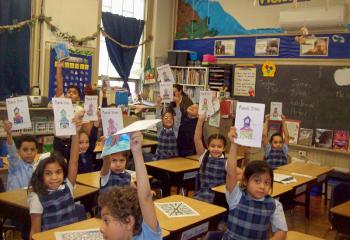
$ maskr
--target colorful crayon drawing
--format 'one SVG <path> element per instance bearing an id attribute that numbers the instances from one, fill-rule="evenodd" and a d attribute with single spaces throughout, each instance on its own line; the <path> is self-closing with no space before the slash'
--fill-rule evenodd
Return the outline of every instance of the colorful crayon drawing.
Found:
<path id="1" fill-rule="evenodd" d="M 240 130 L 242 140 L 243 139 L 252 139 L 253 137 L 253 129 L 251 127 L 251 118 L 248 116 L 247 115 L 244 119 L 244 124 L 242 128 Z"/>
<path id="2" fill-rule="evenodd" d="M 14 124 L 19 124 L 23 123 L 23 118 L 20 113 L 20 109 L 17 107 L 15 107 L 13 111 L 14 111 L 14 115 L 13 120 L 14 120 Z"/>
<path id="3" fill-rule="evenodd" d="M 107 131 L 108 129 L 108 135 L 111 135 L 117 132 L 117 128 L 115 127 L 114 120 L 111 118 L 109 118 L 108 122 L 108 126 Z"/>
<path id="4" fill-rule="evenodd" d="M 208 111 L 208 101 L 206 97 L 203 101 L 202 110 L 203 111 L 205 112 Z"/>
<path id="5" fill-rule="evenodd" d="M 90 103 L 88 109 L 86 113 L 88 116 L 93 116 L 93 105 L 94 104 Z"/>
<path id="6" fill-rule="evenodd" d="M 60 128 L 65 129 L 69 128 L 69 121 L 66 116 L 67 114 L 67 113 L 63 108 L 60 113 L 61 117 L 59 121 L 60 125 Z"/>

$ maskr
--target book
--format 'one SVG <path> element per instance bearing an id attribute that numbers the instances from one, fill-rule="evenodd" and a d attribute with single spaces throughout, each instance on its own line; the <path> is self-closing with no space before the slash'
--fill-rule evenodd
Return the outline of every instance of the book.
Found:
<path id="1" fill-rule="evenodd" d="M 297 144 L 299 136 L 299 133 L 301 121 L 299 120 L 294 120 L 288 119 L 284 121 L 288 130 L 289 136 L 289 143 L 293 144 Z"/>
<path id="2" fill-rule="evenodd" d="M 347 151 L 348 147 L 349 133 L 349 131 L 341 130 L 334 130 L 333 137 L 333 139 L 332 148 L 336 150 Z"/>
<path id="3" fill-rule="evenodd" d="M 333 130 L 325 129 L 316 129 L 315 140 L 315 145 L 316 147 L 327 148 L 332 148 L 333 132 Z"/>
<path id="4" fill-rule="evenodd" d="M 233 100 L 227 99 L 220 102 L 220 114 L 222 118 L 226 118 L 234 116 L 233 115 Z"/>
<path id="5" fill-rule="evenodd" d="M 56 59 L 59 61 L 63 61 L 69 58 L 70 56 L 67 44 L 65 43 L 59 43 L 54 46 L 54 49 L 56 53 Z"/>
<path id="6" fill-rule="evenodd" d="M 301 128 L 299 134 L 298 144 L 307 146 L 311 146 L 312 145 L 313 135 L 313 129 Z"/>

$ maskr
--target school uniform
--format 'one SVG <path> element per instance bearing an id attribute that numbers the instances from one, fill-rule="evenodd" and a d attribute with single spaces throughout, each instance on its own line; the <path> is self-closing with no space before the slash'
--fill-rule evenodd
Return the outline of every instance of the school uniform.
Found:
<path id="1" fill-rule="evenodd" d="M 94 171 L 94 162 L 96 155 L 94 152 L 95 144 L 96 146 L 98 128 L 94 126 L 93 126 L 90 132 L 89 139 L 89 147 L 85 153 L 83 153 L 79 154 L 78 167 L 78 174 L 91 172 Z"/>
<path id="2" fill-rule="evenodd" d="M 161 240 L 162 238 L 162 231 L 158 223 L 156 231 L 154 231 L 144 222 L 143 221 L 141 226 L 142 232 L 138 235 L 133 236 L 132 240 Z"/>
<path id="3" fill-rule="evenodd" d="M 288 146 L 285 144 L 284 143 L 281 149 L 278 149 L 272 148 L 271 144 L 267 144 L 264 148 L 265 154 L 264 158 L 267 163 L 269 164 L 271 168 L 276 168 L 283 165 L 287 164 L 287 162 Z"/>
<path id="4" fill-rule="evenodd" d="M 56 190 L 48 190 L 48 195 L 38 195 L 37 193 L 33 192 L 30 193 L 28 199 L 30 211 L 30 214 L 41 214 L 41 230 L 43 231 L 62 226 L 67 225 L 79 221 L 74 202 L 73 195 L 73 186 L 67 178 L 66 181 Z"/>
<path id="5" fill-rule="evenodd" d="M 159 143 L 158 145 L 155 153 L 152 160 L 166 159 L 178 156 L 177 145 L 177 141 L 175 133 L 172 128 L 168 129 L 166 128 L 162 128 L 157 138 Z"/>
<path id="6" fill-rule="evenodd" d="M 270 196 L 267 196 L 261 199 L 254 199 L 248 194 L 246 190 L 242 190 L 237 184 L 231 193 L 226 192 L 226 199 L 229 206 L 228 222 L 227 229 L 222 239 L 227 240 L 237 239 L 241 240 L 256 239 L 269 239 L 269 234 L 270 224 L 272 227 L 272 232 L 275 232 L 279 230 L 288 231 L 282 205 L 278 200 L 274 199 Z"/>
<path id="7" fill-rule="evenodd" d="M 199 178 L 200 182 L 200 189 L 194 194 L 194 198 L 203 201 L 210 203 L 214 202 L 215 193 L 210 189 L 220 185 L 225 184 L 226 180 L 226 168 L 227 158 L 225 158 L 223 154 L 218 158 L 211 157 L 209 153 L 205 170 L 203 171 L 204 166 L 203 165 L 203 160 L 208 150 L 201 155 L 199 160 L 200 162 Z"/>
<path id="8" fill-rule="evenodd" d="M 108 190 L 110 187 L 117 186 L 123 186 L 130 185 L 131 181 L 131 174 L 128 172 L 124 170 L 123 172 L 119 173 L 115 173 L 110 170 L 109 171 L 107 174 L 108 175 L 102 176 L 100 178 L 100 192 L 104 192 Z"/>
<path id="9" fill-rule="evenodd" d="M 16 147 L 14 143 L 12 144 L 6 144 L 8 152 L 8 159 L 9 165 L 8 169 L 7 186 L 7 191 L 15 190 L 16 189 L 28 187 L 32 174 L 38 164 L 33 161 L 33 163 L 28 163 L 26 162 L 18 156 Z"/>

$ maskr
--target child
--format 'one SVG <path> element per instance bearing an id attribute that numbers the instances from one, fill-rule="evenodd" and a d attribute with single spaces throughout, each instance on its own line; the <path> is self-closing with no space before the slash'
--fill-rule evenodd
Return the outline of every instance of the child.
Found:
<path id="1" fill-rule="evenodd" d="M 282 206 L 278 200 L 272 198 L 269 194 L 272 189 L 273 183 L 273 172 L 266 162 L 262 161 L 251 161 L 246 167 L 243 174 L 243 179 L 240 187 L 237 183 L 236 164 L 237 146 L 234 140 L 237 136 L 235 127 L 231 127 L 228 137 L 231 142 L 231 146 L 227 163 L 226 190 L 226 198 L 229 206 L 228 227 L 222 239 L 268 239 L 270 226 L 272 226 L 273 237 L 270 239 L 285 239 L 288 230 Z"/>
<path id="2" fill-rule="evenodd" d="M 279 133 L 274 133 L 271 137 L 269 142 L 268 139 L 268 130 L 270 114 L 265 116 L 265 121 L 263 135 L 263 144 L 265 153 L 264 158 L 271 168 L 275 168 L 288 163 L 288 148 L 287 144 L 289 143 L 289 135 L 287 127 L 285 121 L 286 117 L 282 114 L 282 128 L 285 138 L 283 142 L 283 136 Z"/>
<path id="3" fill-rule="evenodd" d="M 199 191 L 195 193 L 194 197 L 199 200 L 205 201 L 213 204 L 215 193 L 210 189 L 216 186 L 221 185 L 225 183 L 226 175 L 226 158 L 224 154 L 224 150 L 226 145 L 226 140 L 224 136 L 220 134 L 215 134 L 211 135 L 208 139 L 208 147 L 207 151 L 203 145 L 202 136 L 202 130 L 205 119 L 205 115 L 199 115 L 195 131 L 194 140 L 197 155 L 200 155 L 200 160 L 199 158 L 200 166 L 199 175 L 200 187 Z M 238 168 L 236 168 L 238 172 L 242 171 Z"/>
<path id="4" fill-rule="evenodd" d="M 131 150 L 134 157 L 137 181 L 137 190 L 133 187 L 129 186 L 123 187 L 114 187 L 100 195 L 98 201 L 99 207 L 102 209 L 101 214 L 103 222 L 100 229 L 105 239 L 126 239 L 141 240 L 145 239 L 160 240 L 162 239 L 162 233 L 157 219 L 148 177 L 143 159 L 142 150 L 142 136 L 141 132 L 131 133 Z"/>
<path id="5" fill-rule="evenodd" d="M 121 186 L 130 185 L 131 183 L 131 174 L 126 171 L 125 172 L 128 155 L 128 151 L 122 151 L 124 152 L 119 152 L 103 157 L 103 163 L 100 174 L 101 174 L 100 181 L 100 192 L 104 192 L 108 189 L 113 186 Z"/>
<path id="6" fill-rule="evenodd" d="M 52 154 L 48 157 L 40 161 L 31 179 L 32 192 L 29 194 L 28 198 L 31 220 L 30 240 L 34 234 L 41 231 L 69 224 L 78 221 L 78 217 L 77 212 L 73 198 L 73 190 L 76 180 L 78 167 L 79 149 L 79 133 L 81 126 L 81 120 L 76 117 L 72 120 L 76 124 L 77 134 L 72 137 L 70 160 L 67 169 L 67 165 L 62 157 L 56 154 Z"/>
<path id="7" fill-rule="evenodd" d="M 173 109 L 171 108 L 166 108 L 161 115 L 162 122 L 157 127 L 157 138 L 159 143 L 158 145 L 155 153 L 152 160 L 166 159 L 178 156 L 177 145 L 177 130 L 175 130 L 174 125 L 174 119 L 176 115 Z M 156 114 L 157 112 L 157 118 L 161 117 L 160 116 L 160 109 L 157 109 Z"/>
<path id="8" fill-rule="evenodd" d="M 27 187 L 31 178 L 36 165 L 34 161 L 35 157 L 37 153 L 38 143 L 35 137 L 31 135 L 21 135 L 18 140 L 18 150 L 17 150 L 13 139 L 11 130 L 12 128 L 12 123 L 8 121 L 4 121 L 4 128 L 7 134 L 7 140 L 8 158 L 9 166 L 8 170 L 7 187 L 7 192 L 15 189 Z"/>

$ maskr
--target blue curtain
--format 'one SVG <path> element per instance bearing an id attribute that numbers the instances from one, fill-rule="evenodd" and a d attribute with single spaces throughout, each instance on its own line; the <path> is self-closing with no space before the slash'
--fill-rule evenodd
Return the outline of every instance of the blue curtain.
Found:
<path id="1" fill-rule="evenodd" d="M 144 21 L 122 16 L 108 12 L 102 12 L 102 18 L 103 26 L 106 33 L 119 42 L 125 45 L 138 45 L 143 31 L 144 25 Z M 128 89 L 130 95 L 129 87 L 127 82 L 133 63 L 137 50 L 137 48 L 123 48 L 113 42 L 107 38 L 105 38 L 106 40 L 107 49 L 110 60 L 124 82 L 123 87 Z"/>
<path id="2" fill-rule="evenodd" d="M 30 31 L 29 27 L 25 27 L 18 31 L 8 32 L 0 32 L 0 101 L 8 97 L 13 93 L 18 95 L 29 94 L 29 57 L 30 35 Z M 0 26 L 7 25 L 11 25 L 17 22 L 30 19 L 31 17 L 31 0 L 0 0 Z"/>

